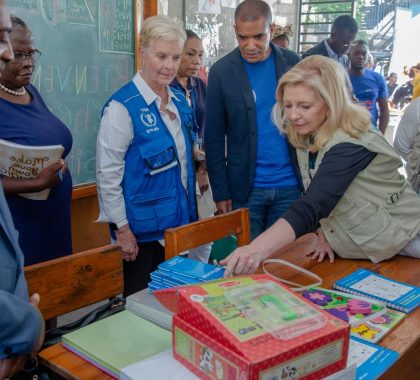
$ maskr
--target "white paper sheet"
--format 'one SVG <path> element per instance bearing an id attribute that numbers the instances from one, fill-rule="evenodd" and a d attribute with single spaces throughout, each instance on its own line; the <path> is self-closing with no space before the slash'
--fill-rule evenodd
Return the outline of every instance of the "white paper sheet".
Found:
<path id="1" fill-rule="evenodd" d="M 142 380 L 146 379 L 161 380 L 200 380 L 197 376 L 175 359 L 173 358 L 171 349 L 161 353 L 142 361 L 136 363 L 122 369 L 120 373 L 120 380 Z"/>

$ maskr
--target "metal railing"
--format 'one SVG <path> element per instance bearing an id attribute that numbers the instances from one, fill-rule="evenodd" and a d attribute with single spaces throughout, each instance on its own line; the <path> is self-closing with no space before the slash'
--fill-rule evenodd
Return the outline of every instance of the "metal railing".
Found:
<path id="1" fill-rule="evenodd" d="M 372 1 L 371 5 L 366 5 L 361 8 L 362 17 L 360 25 L 359 24 L 361 30 L 373 30 L 379 27 L 381 23 L 390 13 L 394 12 L 396 7 L 405 8 L 409 9 L 416 5 L 420 5 L 420 0 L 403 1 L 395 0 L 384 0 L 380 1 L 376 0 L 377 1 Z"/>

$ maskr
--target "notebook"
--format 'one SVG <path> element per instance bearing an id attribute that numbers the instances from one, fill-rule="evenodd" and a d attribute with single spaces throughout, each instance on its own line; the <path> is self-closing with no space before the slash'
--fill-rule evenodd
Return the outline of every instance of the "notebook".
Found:
<path id="1" fill-rule="evenodd" d="M 379 346 L 372 343 L 367 342 L 350 336 L 348 359 L 346 368 L 331 375 L 323 380 L 374 380 L 378 378 L 398 359 L 399 355 L 397 352 Z"/>
<path id="2" fill-rule="evenodd" d="M 38 177 L 41 171 L 53 164 L 57 163 L 62 156 L 64 149 L 63 145 L 41 146 L 30 146 L 13 143 L 6 140 L 0 139 L 0 175 L 16 178 L 32 179 Z M 21 193 L 19 195 L 25 198 L 35 200 L 46 200 L 50 192 L 49 188 L 38 192 L 30 193 Z"/>
<path id="3" fill-rule="evenodd" d="M 118 379 L 121 369 L 139 361 L 148 358 L 171 348 L 171 332 L 164 329 L 126 310 L 63 336 L 62 342 L 65 347 L 114 377 Z"/>
<path id="4" fill-rule="evenodd" d="M 160 264 L 157 270 L 151 273 L 151 277 L 152 281 L 148 284 L 150 291 L 153 291 L 183 285 L 209 281 L 223 277 L 224 272 L 224 268 L 217 266 L 178 256 L 177 256 Z"/>
<path id="5" fill-rule="evenodd" d="M 359 269 L 353 273 L 339 280 L 334 284 L 334 288 L 338 290 L 379 300 L 386 303 L 390 307 L 404 312 L 409 313 L 416 309 L 420 303 L 420 288 L 416 286 L 411 285 L 394 280 L 375 273 L 365 269 Z"/>
<path id="6" fill-rule="evenodd" d="M 352 336 L 374 343 L 380 340 L 403 320 L 406 315 L 402 312 L 387 308 L 384 303 L 360 296 L 355 296 L 342 292 L 320 288 L 311 288 L 302 292 L 302 296 L 306 298 L 323 309 L 336 317 L 348 322 L 351 326 L 350 332 Z"/>
<path id="7" fill-rule="evenodd" d="M 149 379 L 158 380 L 200 380 L 197 376 L 174 358 L 171 350 L 168 350 L 144 360 L 131 365 L 121 370 L 120 380 L 145 380 Z"/>
<path id="8" fill-rule="evenodd" d="M 178 256 L 173 258 L 162 263 L 158 266 L 159 270 L 169 275 L 173 274 L 193 278 L 199 281 L 208 281 L 220 278 L 224 275 L 224 268 L 190 259 Z"/>
<path id="9" fill-rule="evenodd" d="M 356 364 L 357 368 L 356 375 L 356 380 L 374 380 L 380 377 L 399 357 L 399 353 L 389 349 L 361 340 L 357 338 L 351 337 L 350 340 L 347 367 L 349 367 Z"/>

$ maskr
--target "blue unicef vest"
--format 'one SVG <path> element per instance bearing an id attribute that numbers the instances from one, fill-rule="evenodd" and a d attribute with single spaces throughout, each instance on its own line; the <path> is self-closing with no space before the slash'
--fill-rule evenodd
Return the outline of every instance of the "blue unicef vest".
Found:
<path id="1" fill-rule="evenodd" d="M 173 89 L 171 90 L 178 99 L 172 98 L 179 113 L 187 151 L 188 189 L 188 195 L 182 185 L 180 169 L 175 142 L 163 121 L 154 101 L 149 107 L 132 80 L 115 93 L 107 102 L 105 106 L 112 100 L 119 102 L 127 109 L 132 120 L 134 136 L 133 140 L 126 153 L 124 174 L 122 185 L 127 217 L 130 228 L 140 242 L 154 241 L 163 238 L 165 229 L 179 226 L 197 220 L 197 209 L 195 185 L 195 171 L 193 159 L 193 136 L 191 130 L 192 120 L 191 111 L 182 93 Z"/>

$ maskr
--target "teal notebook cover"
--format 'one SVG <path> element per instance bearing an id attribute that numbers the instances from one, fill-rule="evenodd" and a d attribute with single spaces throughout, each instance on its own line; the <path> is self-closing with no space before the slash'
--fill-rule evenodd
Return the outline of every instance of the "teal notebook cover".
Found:
<path id="1" fill-rule="evenodd" d="M 420 287 L 397 281 L 378 274 L 365 269 L 359 269 L 351 274 L 339 280 L 334 284 L 334 288 L 343 291 L 376 299 L 386 303 L 390 307 L 403 312 L 409 313 L 416 309 L 420 304 Z"/>
<path id="2" fill-rule="evenodd" d="M 171 336 L 171 332 L 164 329 L 136 315 L 129 311 L 124 311 L 87 326 L 71 333 L 64 335 L 62 341 L 64 346 L 72 351 L 113 376 L 118 377 L 121 369 L 136 362 L 150 357 L 166 350 L 171 349 L 172 345 Z"/>
<path id="3" fill-rule="evenodd" d="M 186 278 L 196 279 L 200 281 L 208 281 L 216 279 L 223 277 L 224 272 L 224 268 L 209 264 L 190 259 L 178 256 L 161 263 L 158 267 L 159 271 L 164 273 L 167 276 L 177 279 L 179 275 L 182 277 L 182 280 L 189 282 Z"/>
<path id="4" fill-rule="evenodd" d="M 351 337 L 350 340 L 348 360 L 347 367 L 353 364 L 357 364 L 357 369 L 356 380 L 373 380 L 377 379 L 393 364 L 398 360 L 399 355 L 400 354 L 394 351 L 357 338 Z"/>

